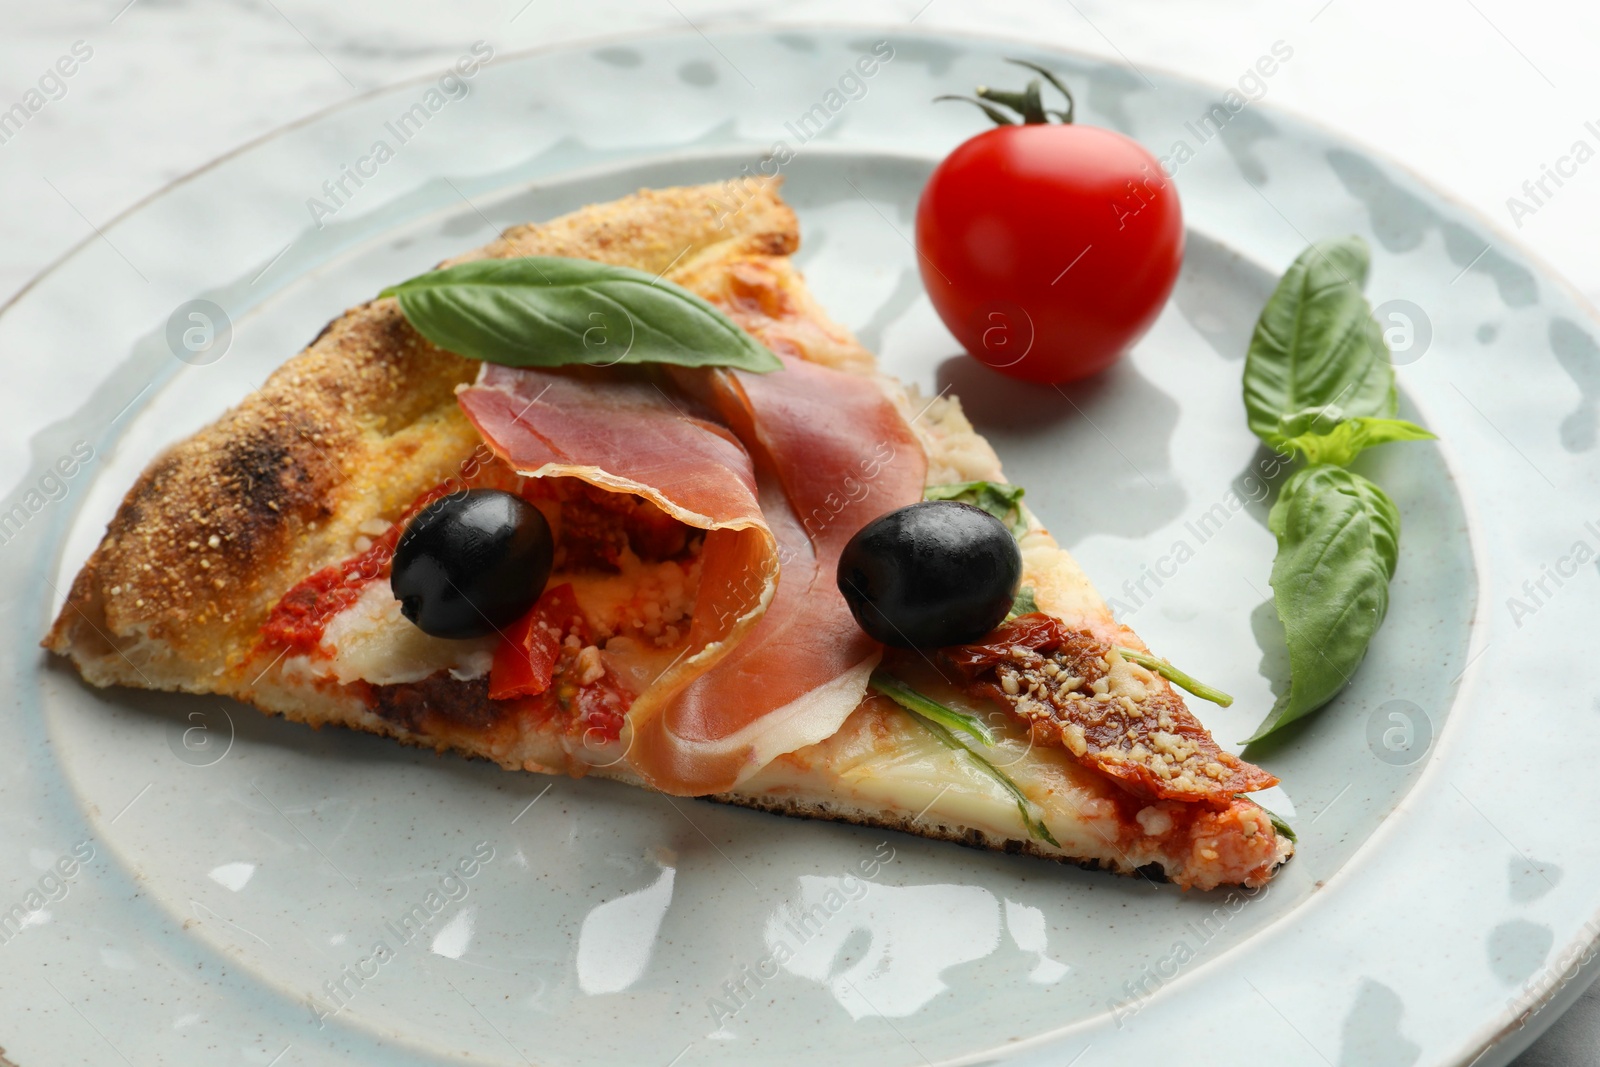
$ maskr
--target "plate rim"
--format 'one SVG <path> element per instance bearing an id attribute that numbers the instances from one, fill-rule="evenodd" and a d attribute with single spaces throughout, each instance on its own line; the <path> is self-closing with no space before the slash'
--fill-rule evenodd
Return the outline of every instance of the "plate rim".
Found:
<path id="1" fill-rule="evenodd" d="M 1173 82 L 1221 94 L 1220 84 L 1155 63 L 1134 64 L 1125 58 L 1110 57 L 1061 44 L 986 30 L 957 30 L 870 20 L 817 19 L 778 21 L 735 18 L 706 20 L 689 27 L 665 26 L 603 34 L 584 34 L 495 55 L 496 64 L 521 63 L 551 54 L 580 52 L 610 45 L 719 34 L 776 35 L 789 32 L 882 33 L 964 45 L 973 40 L 1072 57 L 1082 63 L 1138 71 L 1149 70 Z M 10 312 L 44 281 L 99 240 L 99 232 L 108 231 L 209 172 L 257 148 L 375 98 L 409 87 L 434 82 L 438 74 L 431 72 L 385 82 L 268 129 L 149 191 L 46 263 L 0 305 L 0 318 Z M 1554 285 L 1584 317 L 1587 324 L 1600 330 L 1600 307 L 1596 307 L 1565 275 L 1486 212 L 1440 186 L 1405 161 L 1298 109 L 1273 103 L 1251 105 L 1283 115 L 1332 142 L 1348 145 L 1396 172 L 1483 229 L 1493 243 L 1522 257 L 1542 283 Z M 1508 1003 L 1489 1023 L 1470 1034 L 1458 1067 L 1476 1064 L 1491 1052 L 1519 1052 L 1561 1016 L 1544 1011 L 1557 1000 L 1576 1000 L 1600 973 L 1600 965 L 1590 962 L 1571 980 L 1562 972 L 1549 978 L 1516 1010 Z M 1466 531 L 1479 588 L 1467 652 L 1482 652 L 1494 601 L 1488 594 L 1490 563 L 1478 519 L 1481 509 L 1461 474 L 1464 468 L 1453 447 L 1440 441 L 1440 450 L 1469 520 Z M 1099 1021 L 1103 1012 L 1009 1045 L 1000 1056 L 1040 1047 Z M 1328 881 L 1369 857 L 1374 845 L 1398 831 L 1386 818 Z M 1443 773 L 1444 753 L 1435 751 L 1422 775 L 1396 799 L 1397 807 Z M 1461 704 L 1479 684 L 1478 655 L 1471 655 L 1451 704 Z M 1551 948 L 1582 946 L 1582 956 L 1592 961 L 1600 951 L 1600 935 Z M 995 1050 L 939 1061 L 953 1065 L 993 1058 Z M 861 154 L 860 148 L 819 144 L 828 154 Z M 928 157 L 905 151 L 882 152 L 924 162 Z M 1211 236 L 1248 260 L 1258 262 L 1221 237 Z M 1283 924 L 1287 914 L 1257 931 L 1261 934 Z"/>

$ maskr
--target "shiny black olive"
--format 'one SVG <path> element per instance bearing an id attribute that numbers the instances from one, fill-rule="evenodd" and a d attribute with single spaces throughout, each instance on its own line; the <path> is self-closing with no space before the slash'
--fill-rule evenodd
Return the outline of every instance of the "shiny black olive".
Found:
<path id="1" fill-rule="evenodd" d="M 1021 578 L 1022 562 L 1017 542 L 1004 524 L 980 508 L 954 501 L 924 501 L 892 511 L 863 527 L 845 547 L 837 569 L 838 585 L 859 625 L 872 637 L 894 647 L 934 648 L 978 640 L 1002 621 L 1010 609 Z"/>
<path id="2" fill-rule="evenodd" d="M 429 635 L 447 638 L 468 638 L 488 635 L 520 618 L 537 601 L 549 577 L 553 558 L 553 538 L 549 525 L 537 508 L 513 494 L 489 488 L 458 491 L 427 506 L 410 521 L 397 544 L 392 564 L 391 589 L 406 617 Z"/>

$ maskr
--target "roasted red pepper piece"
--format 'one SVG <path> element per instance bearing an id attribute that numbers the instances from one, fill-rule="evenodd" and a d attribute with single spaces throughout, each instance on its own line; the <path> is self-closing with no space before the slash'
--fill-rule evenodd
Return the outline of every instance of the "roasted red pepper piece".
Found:
<path id="1" fill-rule="evenodd" d="M 573 633 L 584 643 L 588 643 L 588 623 L 576 600 L 570 582 L 546 590 L 531 610 L 506 630 L 495 652 L 490 675 L 489 697 L 495 701 L 542 694 L 550 687 L 555 668 L 560 659 L 563 639 Z"/>

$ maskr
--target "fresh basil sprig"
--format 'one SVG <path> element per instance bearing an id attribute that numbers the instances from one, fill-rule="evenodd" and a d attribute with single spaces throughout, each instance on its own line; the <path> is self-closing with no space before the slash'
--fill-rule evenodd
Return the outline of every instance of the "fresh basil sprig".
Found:
<path id="1" fill-rule="evenodd" d="M 924 500 L 955 500 L 977 506 L 1005 524 L 1015 537 L 1020 537 L 1026 532 L 1027 523 L 1020 504 L 1025 492 L 1022 486 L 986 481 L 967 482 L 927 486 L 924 491 Z"/>
<path id="2" fill-rule="evenodd" d="M 882 671 L 873 673 L 870 684 L 874 690 L 888 697 L 912 714 L 912 718 L 926 729 L 945 746 L 971 760 L 975 766 L 1005 789 L 1015 802 L 1022 821 L 1031 836 L 1059 848 L 1059 843 L 1053 836 L 1043 820 L 1036 812 L 1036 806 L 1012 779 L 990 761 L 957 738 L 949 727 L 953 725 L 988 745 L 994 744 L 994 737 L 976 717 L 958 712 L 919 693 Z"/>
<path id="3" fill-rule="evenodd" d="M 635 269 L 560 256 L 473 260 L 425 274 L 384 290 L 380 296 L 396 298 L 409 323 L 436 346 L 472 359 L 512 366 L 612 365 L 662 363 L 693 367 L 722 366 L 758 372 L 782 370 L 781 360 L 715 307 L 689 291 Z"/>
<path id="4" fill-rule="evenodd" d="M 1432 439 L 1434 435 L 1416 424 L 1395 418 L 1396 390 L 1381 331 L 1361 291 L 1368 272 L 1369 252 L 1359 237 L 1314 244 L 1291 265 L 1261 314 L 1246 360 L 1243 389 L 1251 428 L 1266 445 L 1306 461 L 1281 489 L 1267 520 L 1278 546 L 1271 576 L 1275 607 L 1284 626 L 1291 667 L 1291 684 L 1247 743 L 1258 741 L 1325 705 L 1349 682 L 1387 613 L 1390 580 L 1397 564 L 1400 517 L 1394 502 L 1372 481 L 1345 468 L 1365 449 L 1389 442 Z"/>

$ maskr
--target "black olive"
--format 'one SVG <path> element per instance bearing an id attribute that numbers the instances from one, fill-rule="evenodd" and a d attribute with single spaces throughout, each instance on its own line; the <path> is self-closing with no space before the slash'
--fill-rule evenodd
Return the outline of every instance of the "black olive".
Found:
<path id="1" fill-rule="evenodd" d="M 935 648 L 978 640 L 1002 621 L 1011 607 L 1021 578 L 1022 562 L 1017 542 L 1004 524 L 978 507 L 955 501 L 924 501 L 892 511 L 863 527 L 844 548 L 837 570 L 838 585 L 857 622 L 870 636 L 888 645 L 905 648 Z"/>
<path id="2" fill-rule="evenodd" d="M 549 578 L 553 556 L 553 539 L 549 525 L 537 508 L 511 493 L 491 489 L 457 491 L 427 506 L 410 521 L 397 544 L 392 564 L 391 589 L 406 617 L 429 635 L 447 638 L 483 637 L 515 621 L 535 604 Z"/>

